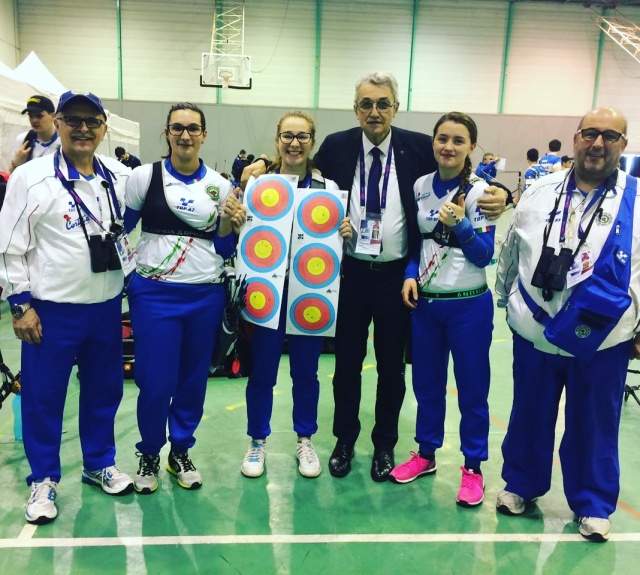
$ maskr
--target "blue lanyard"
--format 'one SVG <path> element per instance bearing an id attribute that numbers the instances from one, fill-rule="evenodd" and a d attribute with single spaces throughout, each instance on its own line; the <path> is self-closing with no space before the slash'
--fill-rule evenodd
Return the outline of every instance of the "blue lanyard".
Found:
<path id="1" fill-rule="evenodd" d="M 390 175 L 390 171 L 392 160 L 392 147 L 390 143 L 384 175 L 380 206 L 382 215 L 385 211 L 386 205 L 388 184 Z M 360 206 L 362 211 L 364 211 L 366 202 L 365 187 L 365 171 L 364 148 L 362 144 L 361 147 L 359 156 L 360 164 Z"/>
<path id="2" fill-rule="evenodd" d="M 576 190 L 580 191 L 577 187 L 573 173 L 568 178 L 565 190 L 566 196 L 561 223 L 560 235 L 559 242 L 564 245 L 566 232 L 566 225 L 568 221 L 570 207 L 573 191 Z M 595 203 L 599 201 L 601 202 L 606 194 L 606 187 L 603 183 L 596 191 L 584 211 L 585 214 L 592 208 Z M 580 221 L 578 229 L 578 237 L 582 240 L 585 233 L 582 227 L 582 222 Z"/>
<path id="3" fill-rule="evenodd" d="M 77 206 L 83 210 L 91 220 L 95 222 L 102 231 L 107 232 L 101 222 L 92 213 L 74 189 L 74 184 L 65 178 L 60 169 L 60 154 L 64 154 L 61 149 L 54 157 L 54 168 L 55 174 L 65 189 L 69 192 Z M 109 189 L 107 197 L 109 204 L 111 215 L 112 224 L 115 224 L 111 207 L 113 203 L 117 218 L 120 222 L 122 218 L 113 183 L 112 172 L 106 168 L 94 155 L 93 162 L 93 167 L 95 172 L 106 181 Z M 72 168 L 77 174 L 77 171 L 65 154 L 64 158 L 70 173 Z M 81 213 L 79 221 L 83 221 Z"/>

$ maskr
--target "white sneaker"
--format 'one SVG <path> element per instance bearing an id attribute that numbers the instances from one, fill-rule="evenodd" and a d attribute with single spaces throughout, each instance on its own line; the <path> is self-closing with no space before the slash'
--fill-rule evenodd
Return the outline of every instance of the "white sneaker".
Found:
<path id="1" fill-rule="evenodd" d="M 49 523 L 57 517 L 57 509 L 55 505 L 55 500 L 57 496 L 58 483 L 51 481 L 48 477 L 41 481 L 33 481 L 31 485 L 31 494 L 26 508 L 25 515 L 26 520 L 30 523 L 39 525 Z"/>
<path id="2" fill-rule="evenodd" d="M 131 477 L 121 471 L 117 466 L 113 465 L 96 471 L 88 471 L 83 468 L 82 481 L 84 483 L 100 487 L 106 493 L 112 495 L 125 495 L 131 493 L 134 487 Z"/>
<path id="3" fill-rule="evenodd" d="M 580 517 L 578 521 L 579 525 L 579 533 L 585 538 L 595 542 L 604 542 L 608 540 L 610 536 L 610 521 L 604 518 L 584 517 Z"/>
<path id="4" fill-rule="evenodd" d="M 525 510 L 525 505 L 526 503 L 524 499 L 518 495 L 502 489 L 498 496 L 496 506 L 498 512 L 507 515 L 521 515 Z"/>
<path id="5" fill-rule="evenodd" d="M 266 453 L 266 444 L 265 440 L 259 439 L 253 439 L 243 461 L 241 468 L 241 472 L 244 476 L 252 478 L 259 477 L 263 474 L 265 465 Z"/>
<path id="6" fill-rule="evenodd" d="M 190 458 L 187 451 L 179 453 L 170 450 L 166 469 L 173 475 L 177 477 L 179 486 L 189 490 L 194 490 L 200 488 L 203 482 L 201 474 L 197 470 Z"/>
<path id="7" fill-rule="evenodd" d="M 297 457 L 299 464 L 298 470 L 303 477 L 312 478 L 318 477 L 321 473 L 321 466 L 313 445 L 309 438 L 302 438 L 297 443 L 296 449 L 297 453 Z"/>

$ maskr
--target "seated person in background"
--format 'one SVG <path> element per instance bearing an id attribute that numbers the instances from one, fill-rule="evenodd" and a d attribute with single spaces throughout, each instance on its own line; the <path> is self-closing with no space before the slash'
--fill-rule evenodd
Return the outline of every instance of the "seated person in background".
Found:
<path id="1" fill-rule="evenodd" d="M 141 161 L 137 157 L 130 154 L 122 147 L 119 146 L 115 148 L 115 154 L 118 160 L 124 165 L 132 169 L 141 166 Z"/>

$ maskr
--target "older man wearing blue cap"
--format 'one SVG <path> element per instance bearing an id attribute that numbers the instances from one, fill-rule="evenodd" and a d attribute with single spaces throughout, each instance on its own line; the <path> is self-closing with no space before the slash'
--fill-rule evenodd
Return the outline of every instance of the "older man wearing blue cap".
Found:
<path id="1" fill-rule="evenodd" d="M 27 482 L 32 491 L 24 514 L 28 522 L 38 524 L 52 522 L 57 516 L 56 499 L 61 473 L 60 450 L 64 406 L 70 374 L 75 360 L 80 373 L 79 430 L 83 460 L 82 482 L 102 488 L 109 495 L 123 495 L 133 492 L 132 479 L 115 466 L 114 419 L 123 394 L 121 347 L 121 291 L 128 258 L 120 253 L 127 243 L 123 231 L 124 190 L 130 170 L 114 159 L 94 154 L 107 132 L 107 116 L 100 99 L 89 92 L 69 91 L 61 96 L 56 112 L 55 125 L 61 141 L 61 148 L 57 153 L 37 159 L 16 169 L 10 179 L 3 209 L 0 213 L 0 286 L 11 307 L 14 333 L 22 342 L 22 412 L 24 447 L 31 469 Z"/>

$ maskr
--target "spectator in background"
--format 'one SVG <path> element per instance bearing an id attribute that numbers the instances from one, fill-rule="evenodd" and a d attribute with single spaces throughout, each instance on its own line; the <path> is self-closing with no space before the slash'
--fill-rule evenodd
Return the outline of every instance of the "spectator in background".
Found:
<path id="1" fill-rule="evenodd" d="M 561 159 L 561 165 L 563 170 L 565 169 L 569 169 L 573 166 L 574 160 L 573 158 L 566 155 L 563 155 Z"/>
<path id="2" fill-rule="evenodd" d="M 246 152 L 243 148 L 239 152 L 232 165 L 231 173 L 235 182 L 239 183 L 241 178 L 242 173 L 245 167 L 250 163 L 246 156 Z"/>
<path id="3" fill-rule="evenodd" d="M 523 192 L 536 180 L 547 173 L 545 169 L 538 163 L 539 152 L 537 148 L 532 148 L 527 151 L 527 159 L 529 166 L 525 173 L 525 183 L 523 188 Z"/>
<path id="4" fill-rule="evenodd" d="M 475 171 L 475 175 L 484 179 L 488 182 L 493 182 L 497 175 L 497 169 L 496 164 L 500 161 L 500 157 L 496 156 L 489 152 L 484 154 L 481 164 L 480 162 L 477 167 Z"/>
<path id="5" fill-rule="evenodd" d="M 137 157 L 130 154 L 122 147 L 119 146 L 115 148 L 115 152 L 116 156 L 121 163 L 129 168 L 133 169 L 141 165 L 141 161 Z"/>
<path id="6" fill-rule="evenodd" d="M 8 169 L 10 174 L 19 166 L 35 158 L 55 153 L 60 148 L 60 140 L 54 122 L 55 117 L 54 113 L 55 109 L 52 101 L 47 97 L 40 95 L 35 95 L 28 99 L 26 107 L 21 114 L 28 114 L 31 130 L 22 133 L 17 136 L 11 163 Z"/>
<path id="7" fill-rule="evenodd" d="M 549 142 L 549 152 L 539 159 L 539 164 L 545 169 L 546 173 L 552 173 L 562 170 L 561 159 L 558 153 L 561 148 L 561 141 L 554 139 Z"/>
<path id="8" fill-rule="evenodd" d="M 247 160 L 248 164 L 252 164 L 253 163 L 255 159 L 255 155 L 251 154 L 250 153 L 247 157 Z"/>

